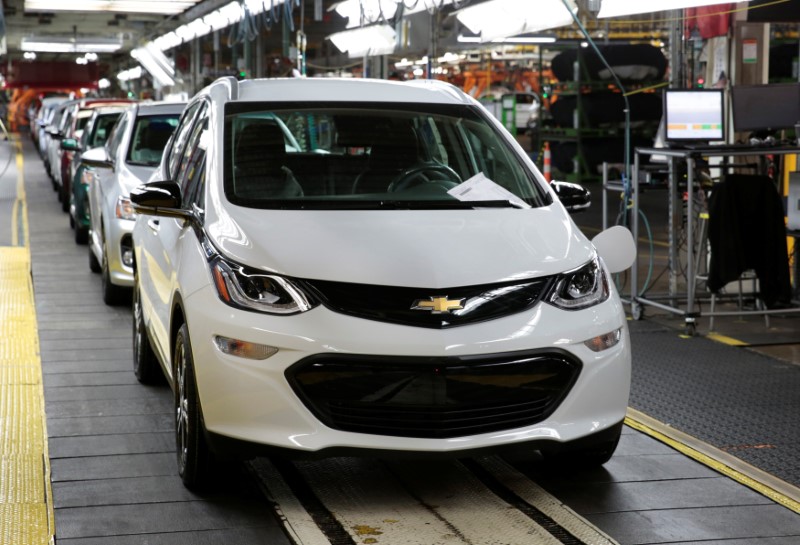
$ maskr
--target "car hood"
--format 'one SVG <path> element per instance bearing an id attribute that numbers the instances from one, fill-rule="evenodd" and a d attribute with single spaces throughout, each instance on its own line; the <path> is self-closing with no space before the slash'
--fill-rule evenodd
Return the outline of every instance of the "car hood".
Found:
<path id="1" fill-rule="evenodd" d="M 229 214 L 214 219 L 208 218 L 207 231 L 213 243 L 225 255 L 236 262 L 290 277 L 369 284 L 435 288 L 475 285 L 549 275 L 575 268 L 589 260 L 594 251 L 593 246 L 577 228 L 561 206 L 555 205 L 527 210 L 512 209 L 458 210 L 303 211 L 260 210 L 234 207 L 236 220 Z"/>

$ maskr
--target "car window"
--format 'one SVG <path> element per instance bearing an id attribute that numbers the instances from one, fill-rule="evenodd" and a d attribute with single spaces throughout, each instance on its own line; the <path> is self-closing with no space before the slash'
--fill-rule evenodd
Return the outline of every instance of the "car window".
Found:
<path id="1" fill-rule="evenodd" d="M 179 166 L 174 179 L 181 187 L 181 193 L 183 197 L 183 208 L 190 208 L 193 203 L 200 209 L 204 209 L 203 192 L 205 167 L 208 123 L 208 105 L 203 102 L 203 106 L 199 109 L 196 121 L 184 148 Z"/>
<path id="2" fill-rule="evenodd" d="M 89 144 L 87 148 L 102 146 L 106 141 L 114 125 L 120 117 L 120 113 L 98 115 L 96 119 L 95 118 L 93 129 L 89 137 Z"/>
<path id="3" fill-rule="evenodd" d="M 110 158 L 116 158 L 121 142 L 125 134 L 130 117 L 129 115 L 123 115 L 114 126 L 107 143 L 107 152 Z"/>
<path id="4" fill-rule="evenodd" d="M 169 139 L 178 123 L 179 114 L 165 114 L 142 116 L 137 117 L 133 126 L 126 156 L 126 162 L 138 165 L 155 166 L 160 163 L 166 145 Z"/>
<path id="5" fill-rule="evenodd" d="M 170 150 L 167 162 L 168 176 L 174 178 L 178 168 L 182 156 L 183 148 L 190 134 L 192 125 L 201 103 L 198 102 L 189 106 L 181 117 L 179 125 L 175 132 L 175 136 Z"/>
<path id="6" fill-rule="evenodd" d="M 541 206 L 550 203 L 549 196 L 503 133 L 481 109 L 467 105 L 363 103 L 240 104 L 226 104 L 224 128 L 224 187 L 227 198 L 237 205 L 270 208 L 314 208 L 391 207 L 393 203 L 430 203 L 436 201 L 436 206 L 457 205 L 459 201 L 474 200 L 468 194 L 477 182 L 484 194 L 499 195 L 494 204 Z"/>

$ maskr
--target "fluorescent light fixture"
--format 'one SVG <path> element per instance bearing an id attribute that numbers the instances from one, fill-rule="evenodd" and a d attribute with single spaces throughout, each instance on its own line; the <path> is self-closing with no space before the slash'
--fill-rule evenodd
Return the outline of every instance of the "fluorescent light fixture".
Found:
<path id="1" fill-rule="evenodd" d="M 340 32 L 327 36 L 341 52 L 347 52 L 349 58 L 357 58 L 365 56 L 373 56 L 390 54 L 394 52 L 396 41 L 396 34 L 393 28 L 386 24 L 379 24 Z"/>
<path id="2" fill-rule="evenodd" d="M 237 2 L 234 1 L 204 16 L 203 21 L 210 27 L 212 31 L 216 31 L 236 23 L 242 18 L 242 14 L 241 5 Z"/>
<path id="3" fill-rule="evenodd" d="M 543 44 L 554 43 L 558 40 L 553 36 L 518 36 L 514 37 L 493 39 L 490 43 L 519 44 Z M 469 36 L 459 35 L 456 40 L 460 43 L 481 43 L 481 36 Z"/>
<path id="4" fill-rule="evenodd" d="M 729 3 L 731 0 L 649 0 L 645 1 L 641 0 L 603 0 L 600 12 L 599 11 L 598 18 L 605 18 L 631 15 L 677 9 L 706 6 L 725 3 Z M 736 0 L 739 1 L 750 1 L 748 0 Z"/>
<path id="5" fill-rule="evenodd" d="M 182 13 L 196 4 L 200 0 L 65 0 L 24 0 L 24 12 L 59 12 L 70 11 L 93 12 L 144 13 L 174 15 Z"/>
<path id="6" fill-rule="evenodd" d="M 53 52 L 57 53 L 64 52 L 87 53 L 91 52 L 102 53 L 108 53 L 118 51 L 122 46 L 122 40 L 118 38 L 114 39 L 85 37 L 77 38 L 66 36 L 49 36 L 45 37 L 22 37 L 19 48 L 23 51 L 46 52 Z"/>
<path id="7" fill-rule="evenodd" d="M 24 52 L 23 56 L 25 60 L 35 60 L 37 56 L 35 52 L 29 51 L 25 51 L 27 52 Z"/>
<path id="8" fill-rule="evenodd" d="M 334 10 L 342 16 L 348 19 L 347 28 L 353 28 L 378 22 L 378 21 L 390 19 L 394 17 L 396 13 L 398 4 L 396 0 L 345 0 L 334 6 Z M 424 0 L 419 0 L 418 4 L 424 3 Z"/>
<path id="9" fill-rule="evenodd" d="M 156 82 L 163 87 L 175 85 L 175 71 L 169 59 L 151 42 L 142 47 L 137 48 L 131 51 L 131 56 L 137 60 L 147 72 L 151 74 Z"/>
<path id="10" fill-rule="evenodd" d="M 138 79 L 142 77 L 142 66 L 136 66 L 136 67 L 120 72 L 116 77 L 121 81 L 127 81 L 135 79 Z"/>
<path id="11" fill-rule="evenodd" d="M 159 49 L 163 51 L 176 47 L 182 43 L 182 39 L 178 36 L 176 32 L 172 31 L 153 40 L 154 45 Z"/>
<path id="12" fill-rule="evenodd" d="M 88 60 L 84 57 L 79 57 L 75 59 L 76 64 L 83 65 L 88 65 Z"/>
<path id="13" fill-rule="evenodd" d="M 396 15 L 398 6 L 401 0 L 345 0 L 336 4 L 333 9 L 342 16 L 348 19 L 347 28 L 352 28 L 385 20 L 391 19 Z M 427 10 L 438 9 L 455 3 L 457 0 L 420 0 L 414 1 L 404 0 L 403 17 Z M 408 7 L 409 3 L 414 5 Z"/>
<path id="14" fill-rule="evenodd" d="M 475 34 L 480 35 L 480 41 L 484 43 L 521 34 L 541 31 L 547 29 L 570 25 L 573 21 L 570 11 L 566 8 L 561 0 L 538 0 L 534 2 L 530 0 L 491 0 L 476 5 L 472 5 L 456 12 L 457 19 Z M 568 0 L 573 13 L 577 11 L 574 0 Z"/>
<path id="15" fill-rule="evenodd" d="M 235 24 L 243 19 L 243 5 L 236 1 L 232 1 L 222 7 L 177 28 L 153 40 L 156 47 L 162 51 L 174 48 L 183 43 L 193 40 Z M 245 0 L 245 5 L 251 15 L 258 15 L 264 12 L 268 6 L 276 7 L 283 3 L 287 0 Z"/>

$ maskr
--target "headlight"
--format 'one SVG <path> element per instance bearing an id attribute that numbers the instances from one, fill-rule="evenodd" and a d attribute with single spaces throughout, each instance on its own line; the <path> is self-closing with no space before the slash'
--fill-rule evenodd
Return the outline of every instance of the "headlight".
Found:
<path id="1" fill-rule="evenodd" d="M 136 215 L 131 201 L 128 197 L 120 196 L 117 201 L 115 209 L 116 217 L 121 219 L 130 220 L 136 220 Z"/>
<path id="2" fill-rule="evenodd" d="M 607 279 L 596 257 L 595 258 L 588 263 L 577 269 L 559 275 L 546 301 L 561 309 L 568 310 L 577 310 L 586 308 L 605 301 L 609 295 L 609 288 Z"/>
<path id="3" fill-rule="evenodd" d="M 226 303 L 235 307 L 272 314 L 288 315 L 308 311 L 317 304 L 304 294 L 300 287 L 295 283 L 285 278 L 255 270 L 246 269 L 242 266 L 229 263 L 218 258 L 211 262 L 212 273 L 217 291 L 221 299 Z"/>

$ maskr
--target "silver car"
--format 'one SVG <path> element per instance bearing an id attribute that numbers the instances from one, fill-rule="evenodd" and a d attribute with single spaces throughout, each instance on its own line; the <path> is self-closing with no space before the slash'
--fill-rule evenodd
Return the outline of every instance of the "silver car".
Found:
<path id="1" fill-rule="evenodd" d="M 92 179 L 88 180 L 90 217 L 89 256 L 90 269 L 94 272 L 102 272 L 103 300 L 108 304 L 120 303 L 133 284 L 133 254 L 131 234 L 136 216 L 129 200 L 130 190 L 146 181 L 159 163 L 168 141 L 184 108 L 186 103 L 164 102 L 133 105 L 122 114 L 103 147 L 89 150 L 83 154 L 82 162 L 94 168 L 85 171 Z"/>

